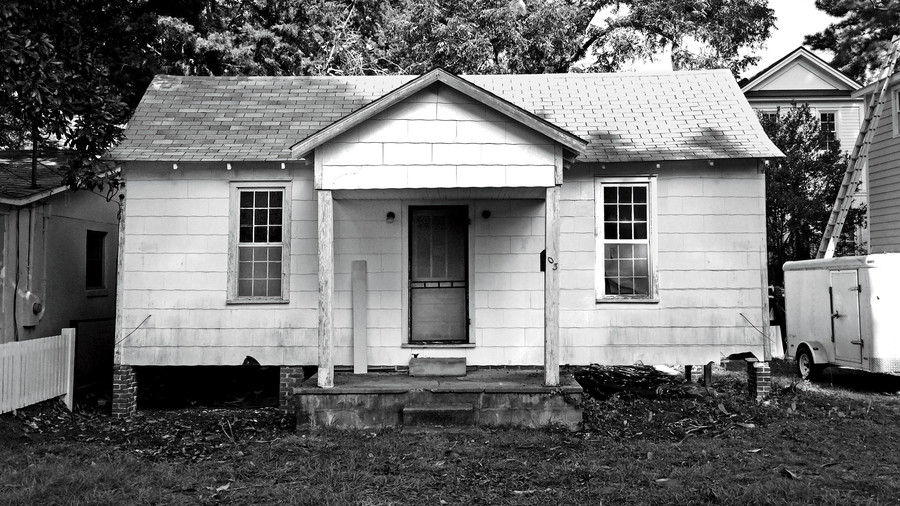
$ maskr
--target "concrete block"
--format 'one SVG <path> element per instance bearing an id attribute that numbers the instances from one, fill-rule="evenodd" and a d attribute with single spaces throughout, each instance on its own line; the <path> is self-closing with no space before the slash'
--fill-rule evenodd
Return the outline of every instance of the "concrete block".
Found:
<path id="1" fill-rule="evenodd" d="M 412 357 L 409 362 L 409 376 L 466 376 L 466 362 L 465 358 L 444 358 L 422 357 Z"/>

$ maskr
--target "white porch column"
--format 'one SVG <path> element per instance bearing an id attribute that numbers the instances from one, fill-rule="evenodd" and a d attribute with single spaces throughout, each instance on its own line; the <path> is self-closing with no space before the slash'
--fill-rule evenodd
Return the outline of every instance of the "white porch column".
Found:
<path id="1" fill-rule="evenodd" d="M 545 344 L 544 362 L 545 386 L 558 386 L 560 381 L 559 364 L 559 247 L 560 238 L 559 207 L 560 186 L 546 188 L 545 211 L 545 242 L 546 256 L 544 298 L 544 326 Z"/>
<path id="2" fill-rule="evenodd" d="M 324 388 L 330 388 L 334 386 L 334 355 L 333 302 L 334 280 L 333 227 L 333 198 L 331 190 L 318 190 L 318 210 L 317 214 L 318 226 L 318 386 Z"/>

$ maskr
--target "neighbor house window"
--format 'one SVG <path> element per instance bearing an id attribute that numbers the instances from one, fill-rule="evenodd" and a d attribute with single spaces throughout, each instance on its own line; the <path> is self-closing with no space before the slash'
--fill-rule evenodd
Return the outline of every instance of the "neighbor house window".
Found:
<path id="1" fill-rule="evenodd" d="M 102 231 L 86 230 L 86 237 L 85 262 L 85 288 L 89 290 L 106 289 L 105 270 L 105 245 L 107 233 Z"/>
<path id="2" fill-rule="evenodd" d="M 654 260 L 653 212 L 655 187 L 654 178 L 641 178 L 611 179 L 601 178 L 596 181 L 595 196 L 597 202 L 596 227 L 597 244 L 596 289 L 598 300 L 653 300 L 655 296 L 653 268 Z"/>
<path id="3" fill-rule="evenodd" d="M 760 115 L 761 118 L 771 123 L 777 122 L 779 115 L 777 112 L 761 112 Z"/>
<path id="4" fill-rule="evenodd" d="M 825 149 L 830 149 L 835 143 L 837 138 L 836 131 L 836 113 L 832 112 L 824 112 L 820 114 L 820 132 Z"/>
<path id="5" fill-rule="evenodd" d="M 287 187 L 266 185 L 258 186 L 234 186 L 232 201 L 233 214 L 232 233 L 234 249 L 231 253 L 231 267 L 229 275 L 231 302 L 274 302 L 287 300 L 287 269 L 289 262 L 288 246 L 289 224 L 289 203 Z"/>

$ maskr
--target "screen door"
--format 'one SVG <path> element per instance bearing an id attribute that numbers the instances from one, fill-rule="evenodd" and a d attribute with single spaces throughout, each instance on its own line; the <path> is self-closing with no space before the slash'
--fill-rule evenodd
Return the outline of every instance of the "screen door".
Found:
<path id="1" fill-rule="evenodd" d="M 466 206 L 443 206 L 439 207 L 409 207 L 409 258 L 410 342 L 453 343 L 468 343 L 468 288 L 467 244 L 468 214 Z"/>

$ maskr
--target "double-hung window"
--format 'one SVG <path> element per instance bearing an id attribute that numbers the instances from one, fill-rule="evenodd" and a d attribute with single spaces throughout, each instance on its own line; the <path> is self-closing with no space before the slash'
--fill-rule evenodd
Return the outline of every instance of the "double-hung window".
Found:
<path id="1" fill-rule="evenodd" d="M 835 144 L 837 137 L 837 132 L 836 113 L 832 112 L 822 112 L 820 115 L 820 134 L 822 138 L 823 145 L 825 149 L 830 149 Z"/>
<path id="2" fill-rule="evenodd" d="M 656 295 L 654 283 L 654 263 L 655 237 L 654 209 L 655 183 L 654 178 L 627 178 L 617 179 L 597 178 L 595 188 L 596 210 L 597 263 L 596 268 L 596 297 L 598 301 L 654 301 Z"/>
<path id="3" fill-rule="evenodd" d="M 289 236 L 289 217 L 290 211 L 289 187 L 285 184 L 255 183 L 237 183 L 232 185 L 232 209 L 230 265 L 229 276 L 229 302 L 286 302 L 288 298 Z"/>

